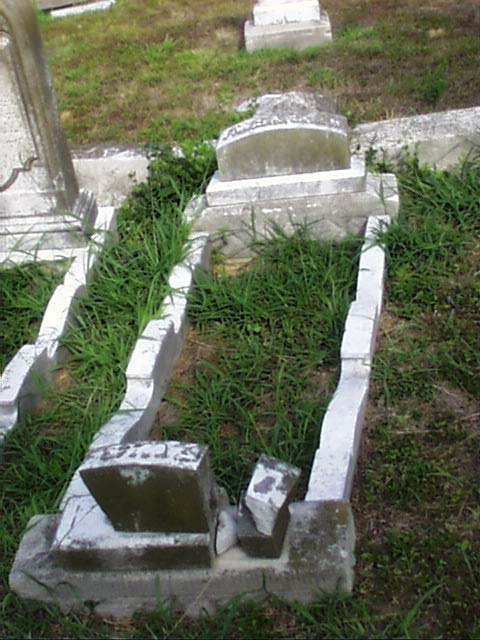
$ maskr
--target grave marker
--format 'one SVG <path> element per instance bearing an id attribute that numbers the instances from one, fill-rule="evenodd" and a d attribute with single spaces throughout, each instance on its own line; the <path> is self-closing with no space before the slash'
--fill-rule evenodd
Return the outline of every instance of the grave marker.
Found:
<path id="1" fill-rule="evenodd" d="M 30 258 L 34 257 L 51 259 L 60 256 L 56 254 L 83 247 L 85 243 L 84 232 L 88 230 L 96 216 L 96 206 L 93 196 L 86 192 L 80 193 L 69 152 L 59 119 L 38 25 L 30 0 L 0 0 L 0 262 L 6 260 L 12 251 L 31 253 Z"/>
<path id="2" fill-rule="evenodd" d="M 253 9 L 252 18 L 245 23 L 245 41 L 247 51 L 269 48 L 287 48 L 301 50 L 311 47 L 316 47 L 331 41 L 332 35 L 329 17 L 321 8 L 318 0 L 258 0 Z"/>

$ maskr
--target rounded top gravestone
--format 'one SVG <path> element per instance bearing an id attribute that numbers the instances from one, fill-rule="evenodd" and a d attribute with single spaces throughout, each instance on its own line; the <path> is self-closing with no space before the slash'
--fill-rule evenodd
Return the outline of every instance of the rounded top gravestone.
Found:
<path id="1" fill-rule="evenodd" d="M 263 100 L 252 117 L 233 126 L 224 131 L 219 139 L 216 151 L 220 177 L 224 181 L 306 173 L 350 168 L 350 156 L 347 120 L 335 112 L 334 102 L 327 97 L 304 93 L 293 92 L 281 95 L 274 94 L 267 100 Z"/>

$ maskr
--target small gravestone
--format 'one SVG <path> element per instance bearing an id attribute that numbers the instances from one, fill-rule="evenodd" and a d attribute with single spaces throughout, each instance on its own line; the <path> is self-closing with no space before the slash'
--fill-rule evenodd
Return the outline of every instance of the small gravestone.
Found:
<path id="1" fill-rule="evenodd" d="M 22 252 L 38 258 L 53 259 L 85 245 L 85 232 L 88 232 L 96 216 L 96 205 L 92 194 L 79 191 L 70 155 L 60 123 L 37 21 L 30 0 L 0 0 L 0 262 L 6 260 L 11 252 Z"/>
<path id="2" fill-rule="evenodd" d="M 270 99 L 262 101 L 251 118 L 242 121 L 225 130 L 220 137 L 216 149 L 220 180 L 224 181 L 307 173 L 330 170 L 345 169 L 350 168 L 350 158 L 348 124 L 346 118 L 336 113 L 335 102 L 330 98 L 313 94 L 293 92 L 285 94 L 273 94 Z"/>
<path id="3" fill-rule="evenodd" d="M 269 48 L 287 48 L 299 50 L 322 45 L 331 41 L 332 35 L 330 21 L 328 15 L 322 11 L 318 0 L 258 0 L 253 9 L 252 19 L 247 21 L 245 25 L 245 39 L 247 51 Z"/>
<path id="4" fill-rule="evenodd" d="M 215 494 L 207 447 L 199 445 L 173 441 L 157 442 L 143 442 L 121 445 L 95 450 L 88 456 L 80 469 L 80 473 L 84 482 L 100 507 L 108 517 L 116 531 L 180 533 L 206 533 L 211 531 L 213 518 L 212 505 Z"/>

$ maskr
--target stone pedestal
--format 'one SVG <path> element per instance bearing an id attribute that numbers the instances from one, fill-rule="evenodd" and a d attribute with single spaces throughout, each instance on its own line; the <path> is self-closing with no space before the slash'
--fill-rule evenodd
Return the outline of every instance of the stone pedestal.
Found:
<path id="1" fill-rule="evenodd" d="M 247 51 L 251 52 L 259 49 L 272 48 L 285 48 L 299 50 L 320 46 L 332 41 L 332 35 L 330 21 L 327 13 L 322 11 L 318 0 L 259 0 L 254 7 L 252 17 L 245 25 L 245 41 Z"/>
<path id="2" fill-rule="evenodd" d="M 54 252 L 68 256 L 85 245 L 85 235 L 89 233 L 97 213 L 95 200 L 91 194 L 79 192 L 71 158 L 60 123 L 37 22 L 30 0 L 0 0 L 0 146 L 2 158 L 0 164 L 0 262 L 8 261 L 9 255 L 23 253 L 26 260 L 40 259 L 46 250 L 50 260 Z"/>

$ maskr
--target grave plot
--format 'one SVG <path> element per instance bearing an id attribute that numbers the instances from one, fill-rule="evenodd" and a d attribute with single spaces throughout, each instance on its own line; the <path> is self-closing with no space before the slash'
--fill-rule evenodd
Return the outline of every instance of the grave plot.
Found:
<path id="1" fill-rule="evenodd" d="M 338 379 L 339 351 L 338 347 L 356 278 L 361 242 L 357 237 L 343 242 L 322 242 L 308 237 L 308 228 L 301 228 L 291 237 L 279 235 L 258 248 L 259 255 L 250 262 L 227 262 L 218 266 L 212 275 L 200 272 L 196 279 L 196 288 L 189 305 L 190 328 L 186 336 L 185 345 L 151 433 L 152 439 L 198 441 L 208 445 L 215 475 L 235 503 L 246 486 L 259 451 L 302 468 L 302 485 L 304 493 L 323 416 Z M 240 271 L 229 276 L 229 270 Z"/>
<path id="2" fill-rule="evenodd" d="M 126 368 L 126 391 L 118 412 L 99 430 L 63 498 L 59 515 L 37 517 L 23 539 L 10 578 L 12 588 L 27 597 L 58 602 L 65 609 L 80 607 L 85 600 L 94 601 L 98 613 L 125 616 L 137 610 L 155 608 L 159 598 L 193 614 L 217 607 L 240 591 L 259 595 L 265 586 L 271 592 L 308 602 L 319 592 L 351 591 L 353 576 L 354 527 L 349 501 L 369 383 L 369 375 L 382 296 L 384 257 L 381 249 L 372 245 L 375 230 L 398 205 L 393 177 L 363 176 L 348 155 L 348 130 L 329 102 L 315 96 L 268 97 L 268 118 L 264 111 L 250 127 L 225 133 L 232 172 L 222 181 L 225 155 L 221 139 L 217 149 L 220 171 L 207 188 L 207 203 L 219 179 L 229 199 L 242 194 L 242 213 L 257 202 L 259 191 L 271 197 L 260 202 L 264 212 L 293 205 L 298 216 L 289 216 L 290 227 L 279 217 L 289 236 L 302 211 L 309 231 L 319 236 L 315 223 L 320 211 L 343 236 L 353 218 L 355 228 L 366 226 L 366 238 L 362 248 L 354 297 L 347 314 L 340 352 L 340 377 L 322 422 L 319 448 L 314 450 L 319 428 L 312 436 L 303 493 L 297 494 L 301 469 L 289 461 L 272 457 L 271 453 L 285 453 L 282 449 L 258 450 L 249 454 L 253 472 L 236 507 L 232 505 L 212 469 L 209 452 L 203 443 L 147 439 L 176 359 L 181 352 L 186 328 L 187 303 L 193 293 L 195 279 L 208 260 L 209 246 L 206 231 L 194 232 L 185 260 L 173 269 L 168 283 L 172 293 L 166 298 L 161 319 L 149 321 L 136 344 Z M 274 161 L 280 148 L 284 154 L 279 171 L 275 162 L 264 163 L 274 175 L 252 178 L 261 185 L 253 185 L 241 175 L 244 166 L 262 171 L 263 156 L 255 153 L 257 136 L 263 137 Z M 335 325 L 343 321 L 356 261 L 344 246 L 343 287 L 339 286 L 342 311 L 329 321 Z M 308 154 L 307 163 L 295 147 L 296 132 L 301 139 L 307 129 L 325 150 L 325 154 Z M 222 212 L 224 205 L 211 203 L 199 216 L 201 223 Z M 347 195 L 348 215 L 343 217 L 328 198 Z M 230 234 L 236 236 L 235 250 L 243 240 L 235 232 L 244 223 L 241 214 Z M 314 361 L 321 356 L 308 341 L 304 349 Z M 289 375 L 285 364 L 273 377 L 278 388 L 281 376 Z M 300 337 L 287 325 L 283 342 Z M 335 251 L 331 246 L 332 263 L 322 264 L 334 273 Z M 312 339 L 320 349 L 327 347 L 318 336 Z M 261 419 L 255 415 L 254 426 L 262 433 Z M 330 348 L 335 330 L 325 338 Z M 240 139 L 244 150 L 234 153 Z M 307 390 L 303 399 L 308 403 L 312 398 Z M 291 171 L 286 177 L 291 148 Z M 367 218 L 366 208 L 378 213 Z M 287 183 L 286 189 L 280 188 L 279 178 Z M 320 325 L 311 320 L 309 330 Z M 307 262 L 305 254 L 295 260 Z M 278 182 L 272 194 L 271 181 Z M 291 433 L 298 436 L 292 422 Z"/>

